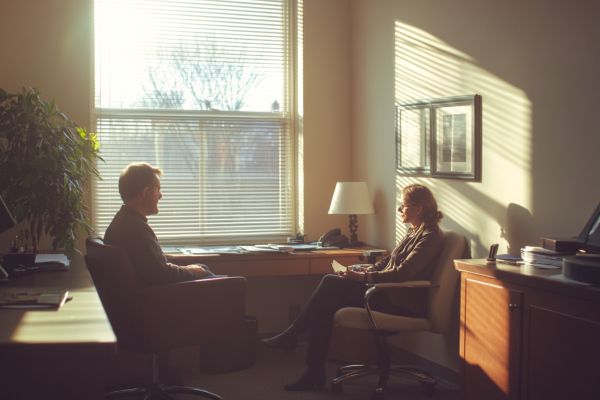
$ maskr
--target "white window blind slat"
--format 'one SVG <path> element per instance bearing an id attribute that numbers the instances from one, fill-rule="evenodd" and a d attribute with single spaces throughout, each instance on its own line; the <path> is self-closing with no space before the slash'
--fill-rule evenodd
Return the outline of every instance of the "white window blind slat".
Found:
<path id="1" fill-rule="evenodd" d="M 97 232 L 102 234 L 121 204 L 118 192 L 118 175 L 129 162 L 145 161 L 163 169 L 162 188 L 163 198 L 159 204 L 160 214 L 151 217 L 151 223 L 161 242 L 174 244 L 255 242 L 262 240 L 280 240 L 296 232 L 293 174 L 294 154 L 290 104 L 291 78 L 289 0 L 250 0 L 228 1 L 206 0 L 94 0 L 95 40 L 95 102 L 96 128 L 101 145 L 101 154 L 105 161 L 98 166 L 102 179 L 95 182 L 94 222 Z"/>

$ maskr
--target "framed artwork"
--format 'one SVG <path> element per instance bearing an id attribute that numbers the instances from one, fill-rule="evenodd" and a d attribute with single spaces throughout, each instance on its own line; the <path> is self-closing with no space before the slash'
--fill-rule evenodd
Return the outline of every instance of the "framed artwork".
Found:
<path id="1" fill-rule="evenodd" d="M 481 174 L 481 95 L 469 95 L 418 101 L 396 106 L 396 148 L 397 172 L 401 174 L 472 180 L 480 180 Z"/>

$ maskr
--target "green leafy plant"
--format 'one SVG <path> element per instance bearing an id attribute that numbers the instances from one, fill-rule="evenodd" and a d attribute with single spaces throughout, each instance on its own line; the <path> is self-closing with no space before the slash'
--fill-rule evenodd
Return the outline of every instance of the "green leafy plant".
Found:
<path id="1" fill-rule="evenodd" d="M 25 88 L 20 93 L 10 94 L 0 88 L 0 193 L 11 206 L 17 219 L 28 221 L 34 251 L 38 250 L 40 237 L 44 233 L 53 237 L 53 248 L 64 248 L 69 252 L 74 251 L 77 234 L 82 228 L 89 232 L 91 231 L 84 199 L 88 182 L 94 176 L 99 176 L 95 165 L 99 150 L 99 143 L 95 135 L 78 126 L 56 107 L 54 101 L 47 102 L 42 99 L 37 89 Z"/>

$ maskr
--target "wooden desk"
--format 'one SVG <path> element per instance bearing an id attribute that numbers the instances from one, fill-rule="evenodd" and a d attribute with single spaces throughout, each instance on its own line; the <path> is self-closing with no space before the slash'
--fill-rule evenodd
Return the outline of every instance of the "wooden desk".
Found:
<path id="1" fill-rule="evenodd" d="M 15 279 L 8 283 L 3 283 L 1 287 L 68 287 L 72 299 L 58 310 L 22 310 L 0 309 L 0 398 L 9 400 L 64 398 L 73 399 L 100 399 L 104 390 L 104 378 L 108 362 L 116 350 L 116 340 L 111 327 L 81 256 L 77 256 L 72 262 L 70 270 L 65 272 L 38 272 Z"/>
<path id="2" fill-rule="evenodd" d="M 323 250 L 289 253 L 259 254 L 212 254 L 192 255 L 168 254 L 167 258 L 175 264 L 184 265 L 194 263 L 206 264 L 214 273 L 238 276 L 253 277 L 270 277 L 298 275 L 302 276 L 311 275 L 322 275 L 334 272 L 330 264 L 334 258 L 342 264 L 347 265 L 367 262 L 362 253 L 370 247 L 363 248 L 350 248 L 330 250 Z"/>
<path id="3" fill-rule="evenodd" d="M 370 247 L 365 247 L 290 253 L 258 254 L 185 255 L 175 254 L 166 255 L 171 262 L 181 265 L 196 263 L 206 264 L 214 273 L 247 277 L 247 291 L 246 312 L 258 319 L 258 334 L 271 334 L 284 330 L 297 314 L 317 285 L 322 275 L 333 272 L 330 262 L 334 259 L 345 265 L 367 262 L 362 253 Z"/>
<path id="4" fill-rule="evenodd" d="M 561 275 L 559 270 L 547 270 L 501 264 L 486 264 L 485 260 L 455 260 L 455 266 L 461 273 L 461 320 L 460 339 L 461 375 L 463 399 L 584 399 L 600 399 L 600 287 L 587 286 L 568 280 Z"/>

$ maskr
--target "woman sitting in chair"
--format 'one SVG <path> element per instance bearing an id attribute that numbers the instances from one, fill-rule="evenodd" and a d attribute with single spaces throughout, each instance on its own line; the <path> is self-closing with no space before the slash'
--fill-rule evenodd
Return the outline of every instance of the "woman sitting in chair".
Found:
<path id="1" fill-rule="evenodd" d="M 340 274 L 330 274 L 323 277 L 320 283 L 294 322 L 283 332 L 273 337 L 263 340 L 263 343 L 271 347 L 290 349 L 296 346 L 299 334 L 308 331 L 308 346 L 306 359 L 307 369 L 300 379 L 283 387 L 287 391 L 303 391 L 323 388 L 325 381 L 325 364 L 332 332 L 333 318 L 336 311 L 345 307 L 363 307 L 365 294 L 369 283 L 390 282 L 399 282 L 411 280 L 429 280 L 442 246 L 443 235 L 438 225 L 443 213 L 438 211 L 436 199 L 427 187 L 413 183 L 402 190 L 402 202 L 398 210 L 404 223 L 410 224 L 409 231 L 389 256 L 368 268 L 361 270 L 350 269 Z M 393 306 L 383 298 L 375 299 L 375 309 L 402 315 L 415 316 L 423 316 L 424 296 L 423 300 L 415 298 L 403 302 L 401 306 Z"/>

